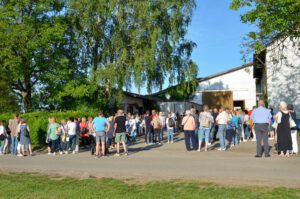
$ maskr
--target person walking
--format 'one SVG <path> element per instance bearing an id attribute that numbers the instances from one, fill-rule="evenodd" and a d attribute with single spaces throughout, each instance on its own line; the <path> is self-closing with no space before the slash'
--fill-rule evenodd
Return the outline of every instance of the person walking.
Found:
<path id="1" fill-rule="evenodd" d="M 216 120 L 218 126 L 218 130 L 220 145 L 219 151 L 225 151 L 226 149 L 226 140 L 225 135 L 226 137 L 226 132 L 227 124 L 230 118 L 229 119 L 229 115 L 225 107 L 221 107 L 220 110 L 220 112 L 217 117 Z"/>
<path id="2" fill-rule="evenodd" d="M 126 145 L 126 116 L 124 116 L 124 112 L 121 108 L 119 111 L 118 109 L 117 115 L 115 119 L 114 126 L 115 131 L 114 132 L 115 139 L 117 151 L 118 152 L 114 155 L 116 156 L 120 156 L 120 143 L 122 143 L 124 151 L 126 156 L 128 155 L 128 153 Z"/>
<path id="3" fill-rule="evenodd" d="M 193 150 L 197 150 L 196 142 L 195 137 L 195 133 L 196 125 L 194 117 L 192 115 L 190 110 L 188 110 L 187 109 L 186 114 L 183 118 L 182 121 L 183 131 L 184 129 L 185 142 L 186 150 L 189 151 Z"/>
<path id="4" fill-rule="evenodd" d="M 289 151 L 293 150 L 292 149 L 292 139 L 291 134 L 290 119 L 292 119 L 288 110 L 287 109 L 287 105 L 286 103 L 282 101 L 279 106 L 280 110 L 277 114 L 275 118 L 278 124 L 277 129 L 277 136 L 278 150 L 277 150 L 280 154 L 281 157 L 286 156 L 288 157 L 289 155 Z"/>
<path id="5" fill-rule="evenodd" d="M 17 131 L 20 119 L 18 114 L 14 114 L 14 119 L 10 119 L 9 122 L 9 126 L 8 126 L 11 131 L 11 150 L 10 150 L 12 155 L 17 155 L 18 141 L 17 136 L 18 138 L 18 131 Z"/>
<path id="6" fill-rule="evenodd" d="M 199 118 L 199 133 L 198 138 L 199 136 L 198 147 L 198 151 L 201 151 L 201 146 L 203 138 L 205 137 L 205 151 L 207 151 L 207 149 L 210 137 L 210 133 L 211 125 L 213 122 L 213 115 L 212 117 L 210 110 L 209 112 L 209 107 L 206 105 L 204 105 L 203 108 L 203 112 L 200 113 Z"/>
<path id="7" fill-rule="evenodd" d="M 292 145 L 292 149 L 291 153 L 294 154 L 298 154 L 298 150 L 297 133 L 297 125 L 296 127 L 292 127 L 291 129 Z M 291 104 L 290 103 L 287 107 L 288 110 L 290 114 L 292 120 L 296 123 L 297 120 L 295 119 L 297 118 L 296 113 L 294 110 L 294 106 Z"/>
<path id="8" fill-rule="evenodd" d="M 259 107 L 254 109 L 252 112 L 251 117 L 252 121 L 253 121 L 257 144 L 256 142 L 256 153 L 255 157 L 258 158 L 262 157 L 262 147 L 261 143 L 263 140 L 264 147 L 264 151 L 265 157 L 270 157 L 269 151 L 268 134 L 268 127 L 271 121 L 271 114 L 269 109 L 265 108 L 265 104 L 263 100 L 259 100 L 258 105 Z"/>

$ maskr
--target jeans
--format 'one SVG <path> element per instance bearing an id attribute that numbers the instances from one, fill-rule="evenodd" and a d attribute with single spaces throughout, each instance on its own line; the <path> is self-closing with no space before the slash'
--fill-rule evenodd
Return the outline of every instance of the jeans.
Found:
<path id="1" fill-rule="evenodd" d="M 240 137 L 241 137 L 239 133 L 238 134 L 236 130 L 235 132 L 234 139 L 234 144 L 237 145 L 240 143 Z"/>
<path id="2" fill-rule="evenodd" d="M 64 143 L 64 141 L 60 141 L 60 151 L 68 151 L 69 147 L 69 142 L 65 141 Z"/>
<path id="3" fill-rule="evenodd" d="M 161 135 L 161 129 L 154 129 L 154 136 L 156 143 L 160 143 L 161 139 L 159 138 L 161 138 L 160 133 Z"/>
<path id="4" fill-rule="evenodd" d="M 13 155 L 17 155 L 17 151 L 18 143 L 17 136 L 11 136 L 11 154 Z"/>
<path id="5" fill-rule="evenodd" d="M 4 148 L 6 140 L 5 138 L 4 140 L 0 141 L 1 142 L 0 147 L 0 154 L 4 154 L 5 153 Z"/>
<path id="6" fill-rule="evenodd" d="M 197 148 L 195 136 L 195 131 L 189 131 L 185 130 L 184 133 L 185 137 L 185 141 L 186 149 L 187 151 L 196 150 Z"/>
<path id="7" fill-rule="evenodd" d="M 131 131 L 131 139 L 133 142 L 136 141 L 137 130 L 135 129 Z"/>
<path id="8" fill-rule="evenodd" d="M 173 142 L 174 135 L 173 130 L 174 128 L 171 129 L 167 128 L 167 136 L 168 142 Z"/>
<path id="9" fill-rule="evenodd" d="M 160 136 L 160 140 L 163 140 L 164 132 L 165 127 L 162 127 Z"/>
<path id="10" fill-rule="evenodd" d="M 249 126 L 246 124 L 244 124 L 244 139 L 247 140 L 249 139 Z"/>
<path id="11" fill-rule="evenodd" d="M 225 144 L 226 140 L 225 138 L 226 132 L 226 125 L 222 124 L 218 125 L 218 130 L 220 142 L 220 147 L 221 149 L 225 149 L 226 143 Z"/>
<path id="12" fill-rule="evenodd" d="M 152 129 L 152 127 L 150 126 L 146 126 L 145 131 L 145 143 L 149 143 L 153 142 Z"/>
<path id="13" fill-rule="evenodd" d="M 202 141 L 205 135 L 205 142 L 209 142 L 210 138 L 210 130 L 211 129 L 207 128 L 200 127 L 199 134 L 199 143 L 202 142 Z"/>
<path id="14" fill-rule="evenodd" d="M 51 140 L 51 146 L 52 152 L 56 152 L 57 150 L 58 148 L 59 150 L 59 141 L 61 140 L 57 139 L 55 140 Z"/>
<path id="15" fill-rule="evenodd" d="M 231 145 L 234 141 L 236 133 L 234 129 L 227 129 L 226 132 L 229 144 L 228 142 L 229 147 L 230 145 L 231 147 Z"/>
<path id="16" fill-rule="evenodd" d="M 198 146 L 199 138 L 199 132 L 200 132 L 199 128 L 196 127 L 194 134 L 195 134 L 195 140 L 196 146 Z"/>
<path id="17" fill-rule="evenodd" d="M 75 151 L 76 143 L 77 135 L 70 135 L 69 138 L 69 143 L 71 151 Z"/>

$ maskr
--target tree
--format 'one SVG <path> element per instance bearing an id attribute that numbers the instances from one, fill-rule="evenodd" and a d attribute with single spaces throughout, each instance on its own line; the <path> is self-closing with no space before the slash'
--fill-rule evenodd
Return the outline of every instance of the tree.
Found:
<path id="1" fill-rule="evenodd" d="M 231 9 L 236 10 L 245 7 L 250 8 L 246 13 L 241 15 L 241 21 L 244 23 L 248 23 L 257 25 L 258 29 L 257 31 L 249 32 L 247 46 L 254 50 L 258 53 L 265 48 L 265 46 L 274 40 L 280 38 L 295 38 L 300 36 L 300 1 L 292 0 L 233 0 L 231 5 Z"/>
<path id="2" fill-rule="evenodd" d="M 68 22 L 63 11 L 64 7 L 64 2 L 60 0 L 45 0 L 41 1 L 37 0 L 1 0 L 0 5 L 0 68 L 7 74 L 9 74 L 9 84 L 13 92 L 17 94 L 22 101 L 24 110 L 29 111 L 33 109 L 32 105 L 33 101 L 32 96 L 37 95 L 43 98 L 43 92 L 50 87 L 55 88 L 57 84 L 63 84 L 66 76 L 75 72 L 70 67 L 70 57 L 66 56 L 69 51 L 68 35 L 66 34 L 68 30 Z M 44 95 L 44 97 L 49 98 L 49 95 Z"/>
<path id="3" fill-rule="evenodd" d="M 194 0 L 181 0 L 175 1 L 153 0 L 145 1 L 113 0 L 109 1 L 103 0 L 96 1 L 82 0 L 70 0 L 68 11 L 74 21 L 74 25 L 77 29 L 77 40 L 81 47 L 80 63 L 87 64 L 90 66 L 90 76 L 92 81 L 101 86 L 95 90 L 99 92 L 107 92 L 111 96 L 116 89 L 120 92 L 124 89 L 129 90 L 134 84 L 139 90 L 142 86 L 146 86 L 149 93 L 154 88 L 161 88 L 167 77 L 170 84 L 193 80 L 197 75 L 197 66 L 192 62 L 190 58 L 192 50 L 195 46 L 194 42 L 184 39 L 187 32 L 187 27 L 191 21 L 192 12 L 195 6 Z"/>

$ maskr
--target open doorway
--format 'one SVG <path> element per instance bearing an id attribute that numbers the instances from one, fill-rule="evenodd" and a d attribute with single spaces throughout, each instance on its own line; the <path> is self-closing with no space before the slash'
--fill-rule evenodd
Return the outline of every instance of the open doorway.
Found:
<path id="1" fill-rule="evenodd" d="M 240 109 L 244 110 L 245 106 L 245 101 L 243 100 L 236 100 L 238 101 L 233 101 L 234 110 L 235 109 Z"/>

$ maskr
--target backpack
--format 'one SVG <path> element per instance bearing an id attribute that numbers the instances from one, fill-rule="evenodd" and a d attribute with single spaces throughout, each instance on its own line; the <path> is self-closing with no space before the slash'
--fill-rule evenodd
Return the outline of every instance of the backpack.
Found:
<path id="1" fill-rule="evenodd" d="M 168 126 L 171 127 L 175 127 L 175 123 L 173 119 L 174 118 L 168 118 Z"/>
<path id="2" fill-rule="evenodd" d="M 209 119 L 205 114 L 202 118 L 201 116 L 200 122 L 200 126 L 202 127 L 209 128 L 210 127 L 210 123 Z"/>
<path id="3" fill-rule="evenodd" d="M 155 119 L 154 117 L 153 124 L 154 129 L 161 129 L 162 127 L 162 125 L 159 118 L 156 117 Z"/>

